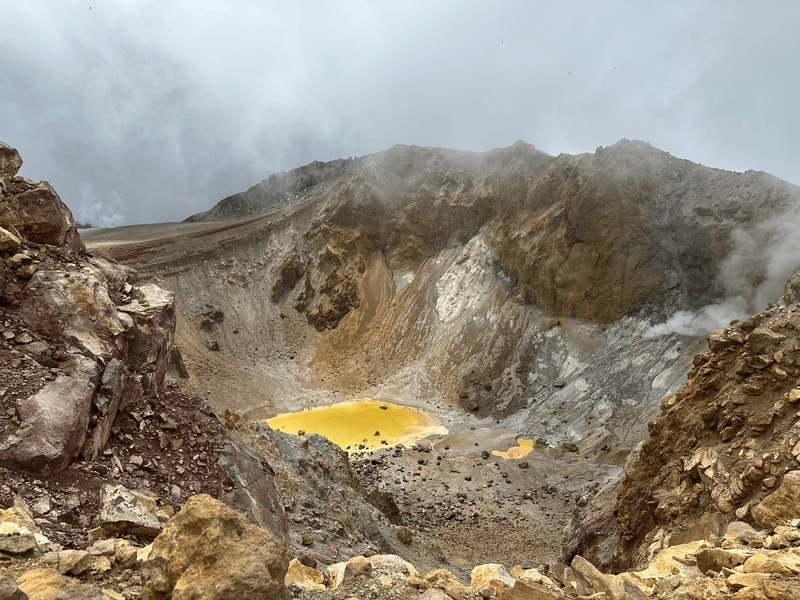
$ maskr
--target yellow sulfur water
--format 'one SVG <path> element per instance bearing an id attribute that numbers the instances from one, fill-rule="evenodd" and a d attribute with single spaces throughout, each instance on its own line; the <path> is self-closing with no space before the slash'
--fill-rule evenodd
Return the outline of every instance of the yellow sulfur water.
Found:
<path id="1" fill-rule="evenodd" d="M 375 401 L 370 399 L 362 399 L 354 401 L 279 415 L 265 421 L 273 429 L 295 434 L 302 430 L 308 434 L 313 433 L 323 435 L 344 449 L 351 452 L 393 445 L 397 443 L 409 444 L 433 434 L 446 434 L 447 430 L 441 424 L 439 420 L 424 411 L 391 403 Z"/>
<path id="2" fill-rule="evenodd" d="M 517 459 L 521 459 L 532 451 L 533 445 L 533 441 L 525 438 L 520 438 L 517 440 L 518 445 L 510 448 L 504 452 L 496 450 L 492 451 L 492 455 L 500 457 L 506 460 Z"/>

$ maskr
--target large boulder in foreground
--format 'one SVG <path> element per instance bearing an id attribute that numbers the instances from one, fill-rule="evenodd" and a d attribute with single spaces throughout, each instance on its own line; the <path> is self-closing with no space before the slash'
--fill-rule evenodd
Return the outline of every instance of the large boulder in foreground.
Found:
<path id="1" fill-rule="evenodd" d="M 289 562 L 289 549 L 271 533 L 251 523 L 243 516 L 206 494 L 191 497 L 179 513 L 167 523 L 163 531 L 155 540 L 148 560 L 142 567 L 142 598 L 149 600 L 223 600 L 234 598 L 266 598 L 281 600 L 289 598 L 284 582 Z"/>

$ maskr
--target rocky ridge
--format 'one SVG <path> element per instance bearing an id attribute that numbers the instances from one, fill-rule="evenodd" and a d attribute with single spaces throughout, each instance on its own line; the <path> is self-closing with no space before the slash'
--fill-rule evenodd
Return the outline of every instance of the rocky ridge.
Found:
<path id="1" fill-rule="evenodd" d="M 800 469 L 800 438 L 798 370 L 800 343 L 796 287 L 799 275 L 794 274 L 779 305 L 771 305 L 763 312 L 708 333 L 708 350 L 696 356 L 687 382 L 677 393 L 665 399 L 658 417 L 649 423 L 650 436 L 637 451 L 619 484 L 617 497 L 610 502 L 598 503 L 573 541 L 572 551 L 591 556 L 597 565 L 619 570 L 641 565 L 658 549 L 722 533 L 730 522 L 741 519 L 755 528 L 770 531 L 800 517 Z M 769 537 L 765 547 L 785 543 Z"/>

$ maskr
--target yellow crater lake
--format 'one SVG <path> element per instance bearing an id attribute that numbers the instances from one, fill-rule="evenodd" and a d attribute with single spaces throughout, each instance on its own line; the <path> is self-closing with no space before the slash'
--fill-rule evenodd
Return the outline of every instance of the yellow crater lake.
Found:
<path id="1" fill-rule="evenodd" d="M 388 446 L 399 443 L 409 444 L 431 435 L 448 433 L 439 420 L 425 411 L 395 404 L 367 399 L 362 399 L 328 406 L 315 408 L 279 415 L 265 421 L 272 429 L 294 434 L 303 431 L 323 435 L 342 448 L 351 452 Z"/>

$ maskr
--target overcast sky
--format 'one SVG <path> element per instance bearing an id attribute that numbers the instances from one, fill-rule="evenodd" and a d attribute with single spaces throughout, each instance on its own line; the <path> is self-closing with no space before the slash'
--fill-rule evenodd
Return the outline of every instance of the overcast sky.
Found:
<path id="1" fill-rule="evenodd" d="M 180 220 L 272 174 L 310 162 L 371 153 L 402 143 L 482 151 L 523 139 L 552 154 L 585 152 L 627 138 L 644 140 L 675 155 L 713 166 L 736 170 L 761 169 L 800 185 L 800 2 L 689 1 L 667 2 L 572 0 L 498 2 L 436 1 L 411 2 L 331 1 L 322 2 L 118 0 L 0 2 L 0 76 L 0 139 L 18 148 L 25 162 L 21 175 L 50 181 L 79 219 L 105 225 Z"/>

